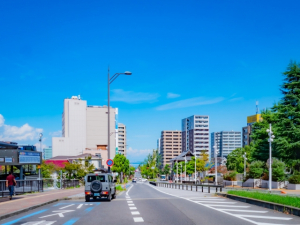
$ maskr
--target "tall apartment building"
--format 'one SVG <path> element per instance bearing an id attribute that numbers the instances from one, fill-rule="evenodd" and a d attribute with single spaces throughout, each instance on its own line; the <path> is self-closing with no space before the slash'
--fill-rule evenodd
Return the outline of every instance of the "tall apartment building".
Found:
<path id="1" fill-rule="evenodd" d="M 167 130 L 169 131 L 163 131 L 161 132 L 160 145 L 160 154 L 162 158 L 162 165 L 164 166 L 167 164 L 171 165 L 172 163 L 170 160 L 175 157 L 178 156 L 181 152 L 181 131 L 171 131 Z"/>
<path id="2" fill-rule="evenodd" d="M 74 156 L 86 153 L 90 153 L 94 155 L 100 152 L 105 155 L 101 157 L 106 160 L 107 156 L 107 146 L 108 142 L 107 129 L 108 123 L 107 106 L 87 106 L 87 101 L 80 99 L 80 96 L 74 96 L 70 99 L 64 99 L 64 107 L 62 117 L 62 137 L 52 137 L 52 149 L 53 157 L 58 156 Z M 117 149 L 116 138 L 117 133 L 116 122 L 118 112 L 117 108 L 111 108 L 110 113 L 111 113 L 110 122 L 110 130 L 112 131 L 110 139 L 110 157 L 114 158 Z"/>
<path id="3" fill-rule="evenodd" d="M 225 157 L 225 158 L 234 150 L 241 147 L 241 132 L 233 131 L 223 131 L 219 132 L 215 132 L 211 133 L 211 158 L 213 158 L 215 157 L 214 153 L 214 149 L 213 147 L 215 143 L 219 153 L 217 157 Z"/>
<path id="4" fill-rule="evenodd" d="M 209 154 L 209 116 L 205 115 L 194 115 L 189 117 L 182 119 L 182 150 L 183 152 L 190 151 L 196 154 L 196 156 L 200 156 L 201 151 L 207 151 Z"/>
<path id="5" fill-rule="evenodd" d="M 126 156 L 126 127 L 124 124 L 119 123 L 118 126 L 118 153 L 123 155 Z"/>
<path id="6" fill-rule="evenodd" d="M 250 145 L 251 141 L 252 125 L 253 123 L 257 122 L 262 121 L 262 119 L 261 114 L 255 114 L 257 115 L 248 116 L 247 119 L 247 126 L 242 128 L 242 146 L 245 147 L 246 145 Z"/>
<path id="7" fill-rule="evenodd" d="M 43 149 L 43 155 L 44 153 L 43 159 L 46 160 L 52 158 L 52 146 L 50 146 L 48 147 Z"/>

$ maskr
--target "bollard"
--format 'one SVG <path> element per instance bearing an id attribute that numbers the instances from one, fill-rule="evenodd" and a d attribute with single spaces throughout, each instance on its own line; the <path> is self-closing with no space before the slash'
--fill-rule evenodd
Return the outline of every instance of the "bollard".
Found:
<path id="1" fill-rule="evenodd" d="M 208 186 L 208 193 L 210 193 L 210 186 Z"/>
<path id="2" fill-rule="evenodd" d="M 192 190 L 192 184 L 191 186 L 191 192 Z"/>
<path id="3" fill-rule="evenodd" d="M 203 185 L 202 187 L 202 193 L 203 191 Z"/>
<path id="4" fill-rule="evenodd" d="M 216 188 L 216 193 L 217 191 L 217 186 Z"/>
<path id="5" fill-rule="evenodd" d="M 220 192 L 222 192 L 222 187 L 220 187 Z"/>
<path id="6" fill-rule="evenodd" d="M 197 191 L 197 185 L 196 187 L 196 193 Z"/>

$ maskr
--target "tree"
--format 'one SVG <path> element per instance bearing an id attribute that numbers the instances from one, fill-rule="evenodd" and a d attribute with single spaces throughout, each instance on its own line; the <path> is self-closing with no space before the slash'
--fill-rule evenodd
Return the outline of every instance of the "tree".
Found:
<path id="1" fill-rule="evenodd" d="M 56 165 L 51 162 L 51 163 L 46 164 L 44 160 L 43 159 L 41 166 L 41 173 L 43 178 L 51 178 L 51 174 L 58 170 L 59 169 Z"/>
<path id="2" fill-rule="evenodd" d="M 238 148 L 232 151 L 227 157 L 227 161 L 226 165 L 228 170 L 234 170 L 238 172 L 238 173 L 242 173 L 244 170 L 244 160 L 243 156 L 246 151 L 247 162 L 250 162 L 252 153 L 251 150 L 250 146 L 246 146 L 243 148 Z"/>
<path id="3" fill-rule="evenodd" d="M 114 160 L 113 158 L 114 163 L 112 167 L 112 171 L 114 172 L 118 172 L 120 180 L 121 183 L 121 172 L 123 172 L 123 176 L 124 178 L 125 174 L 129 172 L 129 161 L 125 156 L 121 154 L 117 154 L 114 158 Z"/>
<path id="4" fill-rule="evenodd" d="M 254 161 L 250 164 L 249 169 L 249 177 L 251 178 L 258 179 L 262 177 L 265 167 L 265 163 L 262 161 Z"/>
<path id="5" fill-rule="evenodd" d="M 167 177 L 169 173 L 170 175 L 170 165 L 168 164 L 166 164 L 163 169 L 163 172 Z"/>

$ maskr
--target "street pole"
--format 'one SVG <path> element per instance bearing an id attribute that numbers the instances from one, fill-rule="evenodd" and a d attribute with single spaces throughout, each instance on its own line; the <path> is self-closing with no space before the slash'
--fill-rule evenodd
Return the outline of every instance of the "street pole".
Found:
<path id="1" fill-rule="evenodd" d="M 275 137 L 273 134 L 271 124 L 269 124 L 269 129 L 267 129 L 267 130 L 269 137 L 268 141 L 269 143 L 269 190 L 271 193 L 272 189 L 272 143 Z"/>
<path id="2" fill-rule="evenodd" d="M 177 184 L 178 182 L 178 160 L 177 162 Z"/>
<path id="3" fill-rule="evenodd" d="M 110 84 L 120 75 L 132 75 L 132 73 L 128 71 L 127 71 L 123 73 L 118 73 L 114 74 L 111 78 L 110 75 L 110 69 L 108 66 L 108 135 L 107 133 L 108 137 L 108 142 L 107 147 L 108 155 L 108 159 L 110 159 Z M 111 168 L 109 166 L 108 168 L 108 172 L 110 172 Z"/>
<path id="4" fill-rule="evenodd" d="M 244 180 L 246 177 L 246 159 L 247 161 L 246 155 L 246 151 L 243 156 L 244 158 Z"/>
<path id="5" fill-rule="evenodd" d="M 186 154 L 185 157 L 185 182 L 186 180 L 186 162 L 187 164 L 186 159 Z"/>
<path id="6" fill-rule="evenodd" d="M 195 185 L 196 183 L 196 149 L 195 151 Z"/>
<path id="7" fill-rule="evenodd" d="M 108 159 L 110 159 L 110 69 L 108 66 L 108 135 L 107 133 L 108 137 L 108 142 L 107 147 L 108 155 Z M 111 169 L 109 166 L 108 169 L 109 174 Z"/>
<path id="8" fill-rule="evenodd" d="M 182 164 L 181 166 L 181 184 L 182 182 Z"/>
<path id="9" fill-rule="evenodd" d="M 214 147 L 213 145 L 214 150 L 215 164 L 215 185 L 217 185 L 217 156 L 218 152 L 217 147 L 215 141 L 214 143 Z"/>

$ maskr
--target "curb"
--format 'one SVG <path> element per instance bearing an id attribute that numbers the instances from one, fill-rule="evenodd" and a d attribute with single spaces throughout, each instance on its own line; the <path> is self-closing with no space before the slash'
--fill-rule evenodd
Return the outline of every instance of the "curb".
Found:
<path id="1" fill-rule="evenodd" d="M 296 207 L 279 204 L 265 201 L 260 200 L 251 198 L 238 196 L 236 195 L 221 193 L 215 193 L 219 196 L 229 198 L 238 201 L 244 202 L 250 204 L 251 204 L 265 208 L 271 209 L 277 211 L 284 213 L 293 215 L 298 216 L 300 216 L 300 208 L 296 208 Z"/>
<path id="2" fill-rule="evenodd" d="M 0 220 L 1 220 L 17 215 L 21 213 L 23 213 L 37 208 L 42 206 L 56 202 L 60 200 L 65 200 L 63 199 L 57 199 L 53 200 L 46 202 L 36 205 L 29 207 L 28 208 L 19 210 L 11 213 L 9 213 L 5 215 L 0 216 Z"/>

